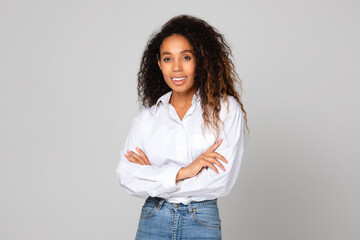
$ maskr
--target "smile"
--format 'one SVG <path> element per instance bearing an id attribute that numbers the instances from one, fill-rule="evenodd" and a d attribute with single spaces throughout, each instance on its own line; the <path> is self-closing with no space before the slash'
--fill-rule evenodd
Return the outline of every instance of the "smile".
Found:
<path id="1" fill-rule="evenodd" d="M 188 77 L 177 77 L 179 78 L 174 77 L 170 79 L 173 79 L 171 80 L 180 81 L 184 80 Z"/>

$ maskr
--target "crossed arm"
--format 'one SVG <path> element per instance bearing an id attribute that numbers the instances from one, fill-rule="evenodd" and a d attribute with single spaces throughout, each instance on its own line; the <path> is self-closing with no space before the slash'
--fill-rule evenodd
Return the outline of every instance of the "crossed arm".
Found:
<path id="1" fill-rule="evenodd" d="M 224 128 L 220 135 L 223 139 L 217 142 L 186 166 L 168 161 L 160 166 L 155 166 L 148 158 L 144 152 L 140 140 L 141 132 L 139 129 L 139 121 L 135 119 L 125 144 L 125 149 L 123 149 L 122 156 L 116 171 L 121 185 L 126 189 L 128 193 L 134 196 L 145 198 L 149 196 L 156 196 L 164 198 L 175 197 L 192 197 L 198 200 L 215 198 L 227 195 L 231 190 L 234 185 L 239 172 L 243 150 L 243 137 L 241 111 L 230 111 L 224 123 Z"/>
<path id="2" fill-rule="evenodd" d="M 222 164 L 219 160 L 220 160 L 226 163 L 228 162 L 223 156 L 215 151 L 220 146 L 224 139 L 221 139 L 212 146 L 206 151 L 200 155 L 192 162 L 188 166 L 181 168 L 178 172 L 176 176 L 176 181 L 182 180 L 184 179 L 191 178 L 199 174 L 203 168 L 210 168 L 214 170 L 217 174 L 219 173 L 215 165 L 219 166 L 223 171 L 227 171 Z M 140 148 L 136 147 L 137 153 L 129 150 L 124 155 L 126 159 L 130 162 L 142 165 L 151 165 L 146 155 Z"/>

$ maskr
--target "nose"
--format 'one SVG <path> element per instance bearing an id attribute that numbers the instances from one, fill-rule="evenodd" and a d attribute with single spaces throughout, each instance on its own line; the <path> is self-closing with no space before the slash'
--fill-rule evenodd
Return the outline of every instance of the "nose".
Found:
<path id="1" fill-rule="evenodd" d="M 174 61 L 173 70 L 175 72 L 182 71 L 182 64 L 180 60 L 176 60 Z"/>

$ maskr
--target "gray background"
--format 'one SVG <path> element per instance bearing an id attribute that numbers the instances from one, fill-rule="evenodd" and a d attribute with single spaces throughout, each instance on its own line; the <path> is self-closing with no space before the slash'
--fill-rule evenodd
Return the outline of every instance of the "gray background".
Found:
<path id="1" fill-rule="evenodd" d="M 244 86 L 243 100 L 248 114 L 251 133 L 247 140 L 239 179 L 231 194 L 219 201 L 225 239 L 259 240 L 264 239 L 360 239 L 359 145 L 360 141 L 359 86 L 360 66 L 359 29 L 359 1 L 291 1 L 287 0 L 209 1 L 38 1 L 1 1 L 0 6 L 0 158 L 0 239 L 133 239 L 143 200 L 128 196 L 118 183 L 115 170 L 131 122 L 138 109 L 136 87 L 136 77 L 142 52 L 150 34 L 174 15 L 186 13 L 203 18 L 222 32 L 232 47 L 236 67 Z"/>

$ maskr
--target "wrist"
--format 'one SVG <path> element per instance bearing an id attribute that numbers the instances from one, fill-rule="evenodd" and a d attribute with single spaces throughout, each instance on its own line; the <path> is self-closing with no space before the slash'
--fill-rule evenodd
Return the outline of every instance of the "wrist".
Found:
<path id="1" fill-rule="evenodd" d="M 178 172 L 176 176 L 176 181 L 178 181 L 182 180 L 186 178 L 188 178 L 186 174 L 186 168 L 182 167 Z"/>

